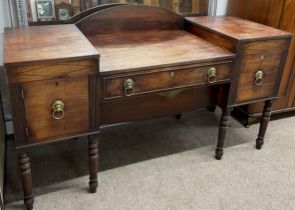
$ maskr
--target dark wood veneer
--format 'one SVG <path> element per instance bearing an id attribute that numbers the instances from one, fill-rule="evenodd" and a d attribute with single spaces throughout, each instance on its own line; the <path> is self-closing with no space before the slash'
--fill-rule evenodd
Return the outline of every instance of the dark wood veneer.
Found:
<path id="1" fill-rule="evenodd" d="M 123 5 L 118 7 L 114 7 L 107 9 L 102 10 L 88 16 L 81 20 L 76 23 L 77 27 L 87 36 L 92 35 L 103 35 L 116 33 L 119 34 L 123 32 L 132 32 L 160 30 L 183 30 L 184 19 L 179 15 L 175 13 L 168 10 L 156 7 L 149 6 L 135 5 Z M 100 23 L 98 28 L 98 23 Z"/>
<path id="2" fill-rule="evenodd" d="M 67 77 L 78 77 L 86 75 L 97 74 L 98 72 L 97 68 L 99 64 L 97 59 L 88 59 L 86 60 L 80 60 L 56 62 L 42 62 L 42 64 L 24 65 L 17 66 L 9 68 L 7 68 L 7 72 L 8 80 L 9 84 L 18 83 L 24 83 L 29 82 L 46 80 L 62 78 Z"/>
<path id="3" fill-rule="evenodd" d="M 185 19 L 193 24 L 210 31 L 218 34 L 222 36 L 237 40 L 246 40 L 250 41 L 261 40 L 265 40 L 275 38 L 289 38 L 291 34 L 287 32 L 280 30 L 264 25 L 250 21 L 238 18 L 226 16 L 220 16 L 216 17 L 212 16 L 206 16 L 202 17 L 189 17 Z"/>
<path id="4" fill-rule="evenodd" d="M 201 38 L 207 40 L 207 41 L 216 45 L 222 48 L 226 49 L 230 51 L 235 52 L 237 51 L 236 47 L 237 43 L 237 41 L 229 37 L 225 36 L 221 34 L 212 33 L 212 32 L 205 29 L 201 27 L 197 26 L 191 21 L 187 21 L 185 24 L 185 29 L 191 33 L 196 35 Z"/>
<path id="5" fill-rule="evenodd" d="M 273 90 L 277 90 L 281 79 L 283 69 L 280 67 L 285 65 L 284 53 L 289 49 L 291 34 L 280 30 L 242 19 L 231 17 L 221 17 L 192 17 L 186 18 L 187 22 L 186 25 L 190 30 L 208 41 L 212 41 L 217 44 L 237 53 L 237 59 L 235 60 L 234 69 L 232 77 L 232 87 L 230 91 L 229 105 L 234 106 L 248 103 L 252 103 L 256 100 L 259 101 L 265 99 L 276 99 L 277 93 Z M 254 73 L 261 69 L 265 75 L 265 82 L 260 86 L 254 86 Z M 262 55 L 263 57 L 260 62 L 258 60 Z"/>
<path id="6" fill-rule="evenodd" d="M 151 73 L 146 72 L 138 74 L 129 74 L 124 76 L 114 77 L 109 78 L 104 76 L 104 99 L 110 99 L 124 97 L 124 93 L 122 85 L 127 78 L 132 78 L 135 83 L 134 88 L 134 95 L 139 95 L 156 92 L 176 89 L 188 87 L 204 85 L 208 84 L 208 70 L 213 67 L 216 69 L 216 81 L 214 84 L 226 83 L 230 80 L 231 67 L 231 63 L 226 63 L 222 64 L 215 64 L 207 66 L 199 67 L 189 67 L 183 66 L 178 69 L 173 69 L 165 71 L 155 71 Z"/>
<path id="7" fill-rule="evenodd" d="M 217 146 L 215 151 L 215 155 L 216 159 L 220 160 L 222 158 L 223 154 L 223 148 L 225 140 L 227 130 L 228 130 L 230 114 L 230 110 L 229 108 L 222 110 L 222 113 L 219 130 Z"/>
<path id="8" fill-rule="evenodd" d="M 89 131 L 89 124 L 88 115 L 89 111 L 88 106 L 89 101 L 88 96 L 88 77 L 64 78 L 32 82 L 21 84 L 24 92 L 24 102 L 26 109 L 26 115 L 28 138 L 28 143 L 33 143 L 42 142 L 43 139 L 54 138 L 59 136 L 70 135 L 74 133 L 83 133 Z M 51 107 L 52 103 L 57 100 L 62 100 L 65 104 L 65 114 L 63 118 L 59 120 L 52 119 Z M 36 91 L 36 87 L 38 87 L 41 91 Z"/>
<path id="9" fill-rule="evenodd" d="M 92 7 L 88 9 L 83 11 L 72 17 L 67 21 L 66 22 L 66 23 L 70 23 L 74 24 L 80 21 L 84 18 L 88 17 L 88 16 L 100 11 L 106 9 L 118 6 L 121 6 L 125 4 L 119 3 L 112 3 L 110 4 L 101 5 L 93 7 Z"/>
<path id="10" fill-rule="evenodd" d="M 198 108 L 207 107 L 210 103 L 210 98 L 216 96 L 214 88 L 206 87 L 193 87 L 195 88 L 182 89 L 162 92 L 140 96 L 128 97 L 121 100 L 116 100 L 118 99 L 103 101 L 100 106 L 101 112 L 101 124 L 113 124 L 123 122 L 129 122 L 150 119 L 160 117 L 173 115 L 177 113 L 194 110 Z"/>
<path id="11" fill-rule="evenodd" d="M 126 70 L 129 72 L 133 70 L 147 70 L 153 68 L 157 68 L 172 67 L 181 65 L 202 63 L 207 62 L 234 58 L 236 56 L 233 53 L 211 44 L 191 34 L 184 31 L 174 31 L 151 31 L 143 33 L 124 33 L 108 35 L 94 35 L 88 36 L 88 38 L 98 51 L 102 55 L 100 59 L 100 70 L 101 74 L 117 73 Z"/>
<path id="12" fill-rule="evenodd" d="M 99 134 L 95 134 L 97 135 L 92 135 L 88 137 L 89 155 L 89 175 L 90 173 L 89 182 L 89 190 L 91 193 L 95 193 L 97 191 L 98 183 L 97 179 L 98 163 L 98 154 Z"/>
<path id="13" fill-rule="evenodd" d="M 30 160 L 27 154 L 25 153 L 23 153 L 19 155 L 19 161 L 20 175 L 23 189 L 24 201 L 25 205 L 27 210 L 32 210 L 33 208 L 34 198 L 32 190 L 32 176 L 31 169 Z"/>
<path id="14" fill-rule="evenodd" d="M 256 140 L 256 148 L 260 150 L 261 149 L 263 144 L 264 144 L 264 138 L 268 124 L 270 120 L 271 112 L 272 102 L 271 100 L 267 100 L 265 103 L 264 109 L 263 110 L 263 114 L 261 120 L 258 136 Z"/>
<path id="15" fill-rule="evenodd" d="M 64 25 L 60 25 L 40 26 L 5 29 L 4 38 L 4 61 L 5 66 L 16 66 L 35 63 L 40 64 L 45 61 L 65 61 L 79 60 L 82 58 L 97 58 L 98 54 L 94 47 L 90 43 L 83 35 L 75 25 L 71 24 L 66 24 Z"/>

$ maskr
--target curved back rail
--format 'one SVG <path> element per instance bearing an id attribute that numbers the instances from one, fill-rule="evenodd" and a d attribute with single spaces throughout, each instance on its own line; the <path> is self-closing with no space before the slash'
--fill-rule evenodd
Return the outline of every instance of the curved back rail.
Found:
<path id="1" fill-rule="evenodd" d="M 29 26 L 33 26 L 48 25 L 68 24 L 74 24 L 79 21 L 88 16 L 99 11 L 113 7 L 125 5 L 127 4 L 117 3 L 110 3 L 112 4 L 97 5 L 99 6 L 92 7 L 77 14 L 71 17 L 70 19 L 66 20 L 59 20 L 47 21 L 29 22 Z"/>
<path id="2" fill-rule="evenodd" d="M 80 20 L 75 23 L 78 28 L 86 35 L 99 35 L 117 33 L 124 32 L 143 31 L 176 30 L 182 30 L 184 26 L 184 18 L 181 16 L 164 8 L 142 5 L 120 5 L 101 10 L 87 16 Z"/>
<path id="3" fill-rule="evenodd" d="M 67 19 L 66 23 L 74 24 L 78 22 L 84 18 L 91 15 L 92 14 L 100 11 L 106 9 L 118 6 L 126 5 L 127 4 L 116 3 L 113 3 L 109 4 L 105 4 L 93 7 L 92 7 L 77 14 L 72 17 L 68 20 Z"/>

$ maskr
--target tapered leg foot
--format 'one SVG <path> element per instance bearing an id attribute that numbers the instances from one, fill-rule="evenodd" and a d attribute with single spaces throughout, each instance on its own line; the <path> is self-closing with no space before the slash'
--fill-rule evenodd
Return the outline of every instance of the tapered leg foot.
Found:
<path id="1" fill-rule="evenodd" d="M 223 110 L 223 111 L 220 123 L 218 138 L 217 146 L 215 152 L 215 158 L 220 161 L 223 155 L 223 151 L 224 143 L 226 135 L 227 129 L 228 129 L 230 114 L 230 109 L 226 108 L 228 109 Z"/>
<path id="2" fill-rule="evenodd" d="M 265 102 L 263 113 L 260 124 L 259 132 L 258 136 L 256 140 L 256 149 L 260 150 L 262 147 L 264 143 L 264 138 L 269 121 L 270 121 L 271 111 L 272 102 L 269 100 Z"/>
<path id="3" fill-rule="evenodd" d="M 223 155 L 223 149 L 219 148 L 218 147 L 215 151 L 215 157 L 217 160 L 221 160 Z"/>
<path id="4" fill-rule="evenodd" d="M 98 146 L 99 136 L 97 133 L 96 135 L 92 135 L 88 137 L 89 145 L 89 170 L 90 174 L 89 189 L 90 193 L 95 193 L 97 190 L 98 183 L 97 179 L 98 165 Z"/>
<path id="5" fill-rule="evenodd" d="M 181 120 L 182 114 L 177 114 L 173 116 L 175 117 L 175 118 L 179 120 L 180 118 Z"/>
<path id="6" fill-rule="evenodd" d="M 31 171 L 30 160 L 27 154 L 25 153 L 23 153 L 19 155 L 19 162 L 20 174 L 23 191 L 24 199 L 24 203 L 26 207 L 27 210 L 31 210 L 33 209 L 34 197 L 32 191 L 32 176 Z"/>
<path id="7" fill-rule="evenodd" d="M 211 112 L 215 112 L 216 108 L 216 105 L 209 105 L 211 106 L 207 106 L 206 110 L 207 108 L 207 111 Z"/>
<path id="8" fill-rule="evenodd" d="M 258 139 L 257 137 L 256 142 L 256 149 L 260 150 L 262 147 L 264 143 L 264 140 L 262 139 Z"/>

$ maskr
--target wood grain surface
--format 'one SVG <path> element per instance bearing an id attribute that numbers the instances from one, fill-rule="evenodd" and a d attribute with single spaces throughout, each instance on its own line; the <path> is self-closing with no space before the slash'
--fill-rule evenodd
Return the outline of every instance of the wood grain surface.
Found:
<path id="1" fill-rule="evenodd" d="M 294 58 L 295 52 L 295 44 L 294 40 L 295 26 L 295 0 L 259 0 L 261 1 L 253 0 L 228 0 L 228 4 L 227 15 L 234 16 L 246 19 L 271 26 L 286 31 L 293 33 L 293 40 L 291 43 L 285 68 L 284 68 L 278 95 L 281 98 L 273 102 L 272 109 L 272 113 L 278 113 L 287 112 L 291 111 L 295 109 L 295 85 L 294 81 L 295 73 L 295 62 Z M 247 120 L 246 125 L 249 125 L 249 123 L 256 121 L 255 118 L 260 116 L 263 109 L 264 103 L 262 102 L 240 107 L 239 106 L 239 110 L 242 109 L 244 114 L 239 116 L 245 116 Z"/>
<path id="2" fill-rule="evenodd" d="M 181 68 L 173 70 L 148 73 L 136 73 L 118 77 L 104 78 L 104 99 L 108 99 L 115 98 L 124 97 L 124 81 L 130 78 L 134 81 L 134 89 L 133 95 L 139 95 L 143 94 L 175 89 L 200 85 L 208 85 L 208 72 L 210 68 L 214 67 L 216 70 L 216 81 L 211 84 L 230 82 L 231 63 L 226 63 L 222 64 L 213 64 L 208 66 L 196 67 L 184 66 Z"/>
<path id="3" fill-rule="evenodd" d="M 287 32 L 277 29 L 264 25 L 250 21 L 234 17 L 222 16 L 214 16 L 216 17 L 208 16 L 202 17 L 187 17 L 186 20 L 199 26 L 207 28 L 212 31 L 216 33 L 238 40 L 268 39 L 269 38 L 289 37 L 291 34 Z"/>
<path id="4" fill-rule="evenodd" d="M 40 62 L 46 61 L 67 60 L 72 59 L 70 60 L 85 58 L 97 58 L 98 54 L 94 47 L 89 42 L 76 26 L 71 24 L 66 24 L 62 25 L 38 26 L 7 29 L 4 31 L 4 63 L 6 66 L 11 65 L 16 65 Z"/>
<path id="5" fill-rule="evenodd" d="M 295 1 L 291 0 L 285 0 L 285 5 L 283 11 L 283 13 L 280 20 L 280 24 L 279 28 L 282 30 L 288 31 L 292 33 L 293 33 L 293 35 L 291 43 L 285 69 L 284 70 L 283 78 L 282 80 L 283 82 L 280 87 L 279 94 L 282 96 L 288 96 L 287 105 L 287 107 L 290 107 L 295 108 L 295 85 L 294 81 L 295 75 L 295 36 L 294 38 L 295 30 Z M 278 104 L 274 103 L 274 108 L 276 108 Z"/>
<path id="6" fill-rule="evenodd" d="M 45 80 L 50 79 L 54 79 L 64 77 L 72 77 L 96 74 L 98 73 L 98 59 L 89 59 L 87 60 L 79 60 L 56 62 L 36 64 L 31 65 L 19 66 L 11 67 L 6 69 L 9 84 Z"/>
<path id="7" fill-rule="evenodd" d="M 99 11 L 86 17 L 80 21 L 79 20 L 76 24 L 82 32 L 86 35 L 98 35 L 118 33 L 127 32 L 133 32 L 157 30 L 157 31 L 164 30 L 179 30 L 183 29 L 184 19 L 183 17 L 175 13 L 163 8 L 141 5 L 124 5 L 117 7 L 113 7 Z"/>
<path id="8" fill-rule="evenodd" d="M 249 100 L 271 97 L 272 96 L 279 67 L 281 55 L 281 52 L 269 52 L 267 53 L 262 53 L 247 55 L 244 56 L 241 62 L 241 66 L 239 80 L 238 84 L 237 93 L 236 103 L 238 103 Z M 260 70 L 263 71 L 264 75 L 263 78 L 263 84 L 258 86 L 254 84 L 255 78 L 255 73 Z M 261 60 L 261 56 L 263 56 L 263 60 Z"/>
<path id="9" fill-rule="evenodd" d="M 241 48 L 241 52 L 244 54 L 252 54 L 266 52 L 281 52 L 284 50 L 288 50 L 288 49 L 290 45 L 289 39 L 275 39 L 271 40 L 261 41 L 256 41 L 246 42 L 242 44 Z"/>
<path id="10" fill-rule="evenodd" d="M 207 28 L 202 28 L 191 22 L 187 21 L 185 24 L 185 30 L 207 41 L 224 49 L 226 49 L 232 52 L 237 52 L 237 40 L 227 37 L 224 36 L 220 34 L 215 33 L 211 33 L 213 32 L 205 29 Z"/>
<path id="11" fill-rule="evenodd" d="M 228 0 L 228 4 L 227 11 L 226 15 L 238 17 L 256 22 L 273 27 L 278 28 L 279 28 L 280 20 L 285 4 L 285 0 L 258 0 L 260 1 L 254 0 Z M 290 0 L 288 1 L 292 1 L 294 0 Z"/>
<path id="12" fill-rule="evenodd" d="M 28 141 L 30 144 L 35 143 L 39 143 L 43 141 L 47 138 L 52 138 L 67 135 L 72 135 L 89 131 L 88 84 L 88 76 L 83 77 L 65 78 L 23 83 L 22 87 L 24 91 L 24 99 L 26 118 L 28 129 Z M 59 120 L 53 119 L 51 106 L 56 100 L 60 100 L 64 102 L 65 106 L 64 110 L 65 112 L 64 117 Z"/>
<path id="13" fill-rule="evenodd" d="M 196 88 L 196 87 L 163 92 L 152 94 L 145 95 L 141 96 L 137 96 L 126 98 L 119 100 L 111 100 L 103 101 L 100 106 L 101 112 L 101 124 L 109 124 L 142 120 L 151 119 L 158 117 L 168 116 L 187 111 L 193 110 L 197 108 L 204 107 L 210 105 L 211 97 L 214 98 L 216 97 L 217 93 L 213 86 L 211 87 L 202 87 Z"/>
<path id="14" fill-rule="evenodd" d="M 214 60 L 215 61 L 234 58 L 235 54 L 212 44 L 194 35 L 184 31 L 148 31 L 150 32 L 136 33 L 126 33 L 105 35 L 87 36 L 90 41 L 96 48 L 101 55 L 100 60 L 100 70 L 101 74 L 105 74 L 118 71 L 126 70 L 151 68 L 172 66 L 196 63 L 206 62 Z"/>

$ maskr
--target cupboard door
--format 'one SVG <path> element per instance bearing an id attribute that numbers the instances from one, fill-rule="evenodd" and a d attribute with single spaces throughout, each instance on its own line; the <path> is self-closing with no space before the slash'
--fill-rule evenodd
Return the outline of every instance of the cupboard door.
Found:
<path id="1" fill-rule="evenodd" d="M 71 135 L 75 135 L 87 132 L 89 131 L 88 83 L 88 77 L 74 77 L 72 78 L 60 78 L 58 79 L 30 82 L 22 84 L 24 95 L 24 103 L 27 126 L 27 133 L 29 144 L 44 142 L 56 138 L 60 138 Z"/>

